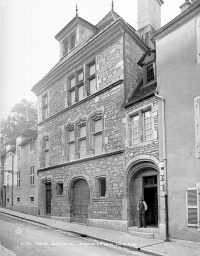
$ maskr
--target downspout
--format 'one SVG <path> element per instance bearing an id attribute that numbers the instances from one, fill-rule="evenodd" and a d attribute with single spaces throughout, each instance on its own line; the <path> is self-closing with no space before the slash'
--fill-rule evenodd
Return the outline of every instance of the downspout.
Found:
<path id="1" fill-rule="evenodd" d="M 123 72 L 124 70 L 123 74 L 124 78 L 123 76 L 124 82 L 124 103 L 126 100 L 126 50 L 125 43 L 126 43 L 125 39 L 126 39 L 125 35 L 125 31 L 123 31 L 123 68 L 124 68 Z"/>
<path id="2" fill-rule="evenodd" d="M 14 191 L 13 192 L 14 189 L 14 183 L 13 185 L 14 181 L 14 172 L 13 167 L 14 169 L 14 162 L 13 164 L 14 160 L 14 155 L 12 152 L 12 170 L 11 168 L 12 174 L 12 196 L 11 194 L 12 198 L 12 204 L 11 205 L 13 209 L 13 201 L 14 195 L 13 197 Z"/>
<path id="3" fill-rule="evenodd" d="M 166 237 L 165 241 L 167 242 L 171 241 L 169 239 L 169 226 L 168 209 L 168 184 L 167 171 L 167 167 L 166 150 L 166 137 L 165 126 L 166 128 L 165 119 L 165 100 L 162 96 L 158 95 L 158 92 L 154 92 L 156 93 L 154 94 L 157 98 L 161 100 L 162 106 L 162 134 L 163 152 L 164 169 L 165 179 L 165 213 L 166 231 Z"/>

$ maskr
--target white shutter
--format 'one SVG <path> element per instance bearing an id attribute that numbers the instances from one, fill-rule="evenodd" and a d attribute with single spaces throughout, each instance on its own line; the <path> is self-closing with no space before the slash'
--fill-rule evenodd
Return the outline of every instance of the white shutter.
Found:
<path id="1" fill-rule="evenodd" d="M 199 16 L 196 20 L 196 26 L 197 40 L 197 63 L 200 64 L 200 18 Z"/>
<path id="2" fill-rule="evenodd" d="M 195 142 L 196 154 L 196 158 L 200 158 L 200 95 L 198 98 L 197 96 L 194 100 L 195 116 Z"/>
<path id="3" fill-rule="evenodd" d="M 186 199 L 187 217 L 187 224 L 188 226 L 192 226 L 199 227 L 199 192 L 197 187 L 193 188 L 187 188 L 186 191 Z"/>

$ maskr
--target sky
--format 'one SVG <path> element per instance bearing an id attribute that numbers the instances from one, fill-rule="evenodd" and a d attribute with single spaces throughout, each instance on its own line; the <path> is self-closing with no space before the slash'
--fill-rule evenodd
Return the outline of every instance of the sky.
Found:
<path id="1" fill-rule="evenodd" d="M 0 0 L 0 92 L 0 118 L 6 118 L 14 105 L 24 99 L 35 102 L 37 101 L 36 96 L 31 92 L 31 88 L 59 61 L 59 43 L 54 37 L 70 20 L 74 18 L 75 14 L 76 2 L 78 7 L 78 15 L 84 19 L 95 25 L 111 10 L 111 4 L 112 0 Z M 114 0 L 114 9 L 117 13 L 137 30 L 137 0 Z M 164 25 L 180 14 L 180 6 L 186 1 L 182 0 L 165 0 L 161 8 L 161 25 Z"/>

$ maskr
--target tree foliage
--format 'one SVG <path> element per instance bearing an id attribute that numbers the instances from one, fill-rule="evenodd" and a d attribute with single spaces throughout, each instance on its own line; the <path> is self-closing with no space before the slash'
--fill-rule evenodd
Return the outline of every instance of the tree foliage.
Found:
<path id="1" fill-rule="evenodd" d="M 11 111 L 11 114 L 6 118 L 1 120 L 1 132 L 2 136 L 6 141 L 10 140 L 20 132 L 28 128 L 35 128 L 37 123 L 37 112 L 36 103 L 31 102 L 24 99 L 21 102 L 16 104 Z"/>

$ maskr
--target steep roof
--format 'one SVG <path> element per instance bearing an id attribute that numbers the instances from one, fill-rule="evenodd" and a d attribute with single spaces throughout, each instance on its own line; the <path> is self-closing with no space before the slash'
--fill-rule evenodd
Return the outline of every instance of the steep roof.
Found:
<path id="1" fill-rule="evenodd" d="M 15 137 L 18 137 L 19 135 L 28 136 L 35 136 L 33 135 L 37 134 L 37 130 L 33 129 L 28 129 L 30 128 L 26 129 L 18 133 Z"/>
<path id="2" fill-rule="evenodd" d="M 143 84 L 143 79 L 141 79 L 138 83 L 137 87 L 136 88 L 132 93 L 130 97 L 126 103 L 125 102 L 124 107 L 127 107 L 143 99 L 147 98 L 151 96 L 156 92 L 157 86 L 157 82 L 152 83 L 144 85 Z"/>
<path id="3" fill-rule="evenodd" d="M 21 140 L 23 141 L 17 146 L 22 146 L 26 144 L 32 140 L 33 139 L 37 137 L 37 133 L 34 134 L 34 135 L 24 139 L 25 140 Z"/>

